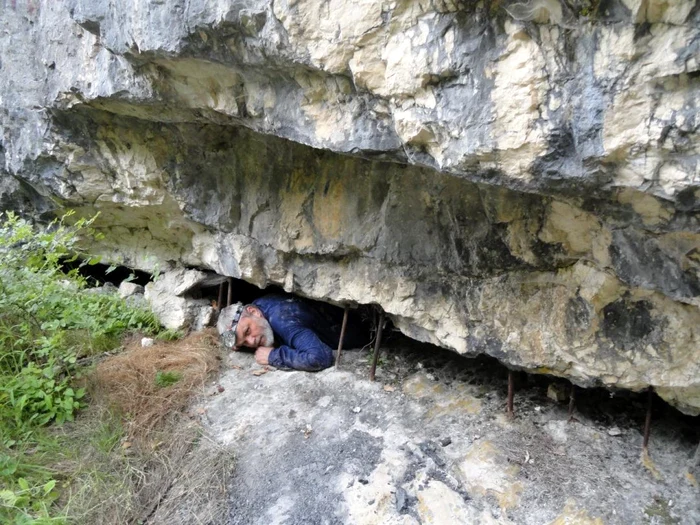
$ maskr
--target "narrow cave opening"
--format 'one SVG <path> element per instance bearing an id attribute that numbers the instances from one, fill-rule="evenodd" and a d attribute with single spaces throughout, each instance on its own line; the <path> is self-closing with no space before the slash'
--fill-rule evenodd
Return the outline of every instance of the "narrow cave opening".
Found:
<path id="1" fill-rule="evenodd" d="M 207 299 L 211 304 L 215 304 L 222 307 L 228 306 L 229 286 L 231 286 L 230 299 L 231 304 L 241 301 L 244 305 L 252 303 L 255 300 L 268 294 L 279 293 L 284 293 L 283 289 L 275 285 L 270 285 L 264 288 L 259 287 L 244 280 L 225 276 L 217 275 L 218 279 L 214 279 L 204 283 L 195 291 L 189 293 L 197 298 Z M 219 305 L 220 296 L 222 300 L 221 305 Z"/>
<path id="2" fill-rule="evenodd" d="M 81 260 L 76 260 L 72 261 L 63 261 L 61 268 L 66 273 L 72 270 L 77 270 L 78 274 L 87 280 L 88 286 L 95 287 L 102 286 L 108 283 L 118 287 L 123 281 L 128 280 L 136 284 L 143 286 L 152 281 L 153 277 L 151 273 L 118 265 L 109 265 L 100 263 L 92 264 L 86 264 Z"/>
<path id="3" fill-rule="evenodd" d="M 649 399 L 648 391 L 611 390 L 603 387 L 578 387 L 563 378 L 514 370 L 515 395 L 514 408 L 516 420 L 529 420 L 536 427 L 545 427 L 557 421 L 566 422 L 574 430 L 577 425 L 605 433 L 610 437 L 633 436 L 641 443 Z M 382 382 L 404 384 L 406 380 L 418 374 L 425 380 L 420 389 L 453 389 L 455 394 L 493 408 L 495 413 L 502 413 L 506 420 L 506 410 L 509 368 L 495 358 L 484 355 L 467 357 L 443 348 L 414 340 L 395 330 L 389 330 L 384 340 L 377 377 Z M 652 397 L 652 425 L 650 450 L 654 448 L 655 442 L 663 441 L 665 446 L 672 443 L 686 451 L 700 450 L 700 416 L 693 416 L 682 413 L 653 392 Z M 573 417 L 569 416 L 571 388 L 575 388 L 575 401 Z M 629 450 L 629 458 L 639 458 L 640 448 Z"/>
<path id="4" fill-rule="evenodd" d="M 240 302 L 245 305 L 251 303 L 257 299 L 270 294 L 289 294 L 277 285 L 269 285 L 263 288 L 240 279 L 219 275 L 209 280 L 196 289 L 190 291 L 187 296 L 199 299 L 207 299 L 213 305 L 218 305 L 221 297 L 221 308 L 229 305 L 229 282 L 231 287 L 230 304 Z M 376 331 L 376 315 L 378 311 L 376 305 L 362 304 L 350 306 L 373 332 Z M 342 314 L 343 308 L 335 303 L 311 299 L 298 295 L 301 298 L 312 303 L 321 304 L 325 307 L 334 309 Z M 393 331 L 393 325 L 387 317 L 385 333 Z"/>
<path id="5" fill-rule="evenodd" d="M 398 382 L 419 371 L 437 385 L 466 384 L 478 389 L 477 398 L 490 402 L 502 403 L 505 412 L 505 400 L 508 389 L 508 368 L 495 358 L 488 356 L 465 357 L 443 348 L 409 338 L 397 330 L 387 315 L 383 331 L 377 376 L 379 381 Z M 614 435 L 619 432 L 642 432 L 647 409 L 648 393 L 608 389 L 600 387 L 575 387 L 575 408 L 571 424 L 581 423 L 577 417 L 609 430 Z M 536 421 L 548 413 L 567 414 L 573 385 L 565 379 L 544 374 L 533 374 L 522 371 L 514 371 L 516 418 L 533 417 L 536 425 L 547 423 Z M 654 432 L 669 435 L 675 435 L 689 447 L 700 441 L 700 417 L 686 416 L 653 393 L 653 408 Z M 354 368 L 362 376 L 370 365 L 376 339 L 379 308 L 371 304 L 359 304 L 352 307 L 363 319 L 370 332 L 370 340 L 362 349 L 344 348 L 342 367 Z M 247 304 L 270 293 L 285 293 L 279 286 L 260 288 L 243 280 L 230 278 L 233 287 L 232 300 Z M 202 287 L 202 296 L 216 302 L 219 294 L 219 285 Z M 343 310 L 337 305 L 324 301 L 324 305 Z M 224 281 L 224 297 L 228 284 Z"/>
<path id="6" fill-rule="evenodd" d="M 377 380 L 387 385 L 404 384 L 408 379 L 420 377 L 432 388 L 455 389 L 455 400 L 465 392 L 479 404 L 494 407 L 494 411 L 505 414 L 509 369 L 497 359 L 487 356 L 466 357 L 440 347 L 412 339 L 401 333 L 386 315 L 377 370 Z M 620 435 L 639 435 L 640 441 L 648 406 L 647 392 L 613 391 L 598 387 L 576 388 L 575 410 L 570 423 L 595 427 L 613 437 Z M 534 426 L 547 426 L 554 420 L 567 420 L 572 385 L 567 379 L 515 370 L 513 374 L 515 390 L 515 417 L 519 419 L 530 418 Z M 212 273 L 201 285 L 187 291 L 187 298 L 204 299 L 213 306 L 227 306 L 229 283 L 231 287 L 231 302 L 249 304 L 265 295 L 285 293 L 279 286 L 273 285 L 262 288 L 243 280 Z M 696 447 L 700 438 L 700 417 L 686 416 L 653 393 L 653 417 L 652 448 L 655 438 L 679 444 L 688 450 Z M 341 368 L 351 370 L 361 377 L 367 375 L 371 365 L 377 333 L 380 308 L 372 304 L 359 304 L 351 307 L 363 320 L 369 332 L 369 342 L 361 348 L 344 347 Z M 94 285 L 112 284 L 116 286 L 127 279 L 143 286 L 153 279 L 149 273 L 121 266 L 115 268 L 102 264 L 82 265 L 78 261 L 64 264 L 66 270 L 75 268 Z M 342 316 L 343 307 L 330 302 L 300 298 L 335 309 Z M 630 450 L 630 457 L 638 453 Z"/>
<path id="7" fill-rule="evenodd" d="M 479 392 L 476 398 L 501 403 L 505 412 L 509 368 L 495 358 L 484 355 L 465 357 L 446 349 L 412 339 L 400 332 L 386 315 L 383 331 L 377 376 L 379 381 L 398 382 L 419 371 L 437 385 L 465 384 L 475 387 Z M 544 374 L 534 374 L 523 371 L 514 371 L 516 417 L 539 417 L 547 413 L 568 413 L 571 391 L 575 388 L 575 407 L 572 423 L 578 423 L 577 415 L 589 422 L 607 428 L 614 434 L 619 428 L 623 432 L 642 431 L 646 414 L 648 396 L 646 391 L 634 392 L 623 390 L 611 390 L 601 387 L 574 387 L 568 380 Z M 653 393 L 653 416 L 655 432 L 678 435 L 689 447 L 700 440 L 700 417 L 685 415 Z M 371 364 L 377 333 L 380 308 L 373 304 L 359 304 L 351 307 L 363 320 L 370 333 L 369 342 L 361 349 L 344 347 L 342 367 L 354 368 L 359 375 L 364 375 Z M 285 293 L 283 289 L 274 285 L 261 288 L 244 280 L 219 276 L 222 280 L 224 303 L 226 307 L 228 283 L 232 286 L 232 301 L 247 304 L 268 294 Z M 216 304 L 222 292 L 219 283 L 200 287 L 198 296 Z M 342 312 L 342 307 L 332 303 L 300 297 Z"/>

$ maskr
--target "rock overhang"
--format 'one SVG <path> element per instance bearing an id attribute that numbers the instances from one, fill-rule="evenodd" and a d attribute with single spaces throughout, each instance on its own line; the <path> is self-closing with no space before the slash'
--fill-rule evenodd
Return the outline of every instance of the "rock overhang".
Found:
<path id="1" fill-rule="evenodd" d="M 19 207 L 34 190 L 59 209 L 72 207 L 88 215 L 100 210 L 105 242 L 95 248 L 113 260 L 144 269 L 184 264 L 338 303 L 379 303 L 406 335 L 465 353 L 486 353 L 516 367 L 564 376 L 575 382 L 638 390 L 650 385 L 684 412 L 699 413 L 698 261 L 700 246 L 697 119 L 698 65 L 693 60 L 698 10 L 682 13 L 659 7 L 617 9 L 617 19 L 603 23 L 590 17 L 555 23 L 518 22 L 482 7 L 391 4 L 337 21 L 334 32 L 317 20 L 313 2 L 222 6 L 203 1 L 164 16 L 163 6 L 134 2 L 135 12 L 91 2 L 57 2 L 32 14 L 11 31 L 15 40 L 35 47 L 36 55 L 22 73 L 32 80 L 24 90 L 6 81 L 0 84 L 4 103 L 2 144 L 7 172 L 24 187 L 3 186 L 3 206 Z M 61 33 L 61 43 L 44 41 L 37 27 Z M 10 57 L 2 67 L 20 74 L 19 64 Z M 650 23 L 646 32 L 635 29 L 639 16 Z M 17 13 L 4 13 L 5 29 Z"/>

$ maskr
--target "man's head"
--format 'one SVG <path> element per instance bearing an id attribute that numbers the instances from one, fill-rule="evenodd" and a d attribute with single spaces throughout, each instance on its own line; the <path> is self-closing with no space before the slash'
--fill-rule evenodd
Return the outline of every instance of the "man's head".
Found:
<path id="1" fill-rule="evenodd" d="M 270 325 L 259 308 L 251 304 L 243 307 L 238 322 L 234 322 L 232 328 L 235 332 L 236 336 L 235 348 L 246 347 L 255 349 L 262 346 L 267 347 L 273 346 L 274 342 L 274 335 Z"/>

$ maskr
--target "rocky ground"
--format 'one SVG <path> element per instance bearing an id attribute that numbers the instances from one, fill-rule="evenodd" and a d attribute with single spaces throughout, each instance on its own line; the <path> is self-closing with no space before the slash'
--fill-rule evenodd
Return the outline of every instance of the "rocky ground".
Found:
<path id="1" fill-rule="evenodd" d="M 514 420 L 505 417 L 506 370 L 493 361 L 465 359 L 394 335 L 385 344 L 376 383 L 368 381 L 369 355 L 368 351 L 344 351 L 341 366 L 318 373 L 267 371 L 255 363 L 251 353 L 232 353 L 226 370 L 195 410 L 214 439 L 236 451 L 236 468 L 227 495 L 230 505 L 228 524 L 436 524 L 459 523 L 545 524 L 700 523 L 700 503 L 697 418 L 686 418 L 656 399 L 649 461 L 640 460 L 645 397 L 594 390 L 579 391 L 576 419 L 568 423 L 566 402 L 555 402 L 546 395 L 551 379 L 518 375 Z"/>

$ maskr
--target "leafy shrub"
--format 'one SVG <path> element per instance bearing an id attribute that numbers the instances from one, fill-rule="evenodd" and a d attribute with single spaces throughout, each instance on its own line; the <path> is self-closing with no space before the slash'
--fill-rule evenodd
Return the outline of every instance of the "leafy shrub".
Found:
<path id="1" fill-rule="evenodd" d="M 10 443 L 40 425 L 72 419 L 84 394 L 83 389 L 73 389 L 70 385 L 78 373 L 77 359 L 115 347 L 126 330 L 138 330 L 151 333 L 158 329 L 158 324 L 153 314 L 147 310 L 129 305 L 115 294 L 90 293 L 77 268 L 65 273 L 61 268 L 65 261 L 73 262 L 81 256 L 78 242 L 86 236 L 94 235 L 91 225 L 93 220 L 79 219 L 72 226 L 66 223 L 67 216 L 45 228 L 38 228 L 8 212 L 0 226 L 0 360 L 0 413 L 4 422 L 0 426 L 4 444 Z M 92 257 L 83 257 L 83 264 L 95 264 L 99 259 Z"/>
<path id="2" fill-rule="evenodd" d="M 75 380 L 80 377 L 80 359 L 116 347 L 125 331 L 158 332 L 159 324 L 151 311 L 125 303 L 117 294 L 93 293 L 76 269 L 64 271 L 65 264 L 81 260 L 81 265 L 97 263 L 99 259 L 80 253 L 79 242 L 89 236 L 99 238 L 91 228 L 93 220 L 80 219 L 69 225 L 67 219 L 69 214 L 43 228 L 36 227 L 11 213 L 0 215 L 0 523 L 40 524 L 66 522 L 64 517 L 51 516 L 50 508 L 58 496 L 56 481 L 49 470 L 28 464 L 24 459 L 26 450 L 38 455 L 44 448 L 36 429 L 44 425 L 72 420 L 83 404 L 84 389 L 75 387 Z"/>
<path id="3" fill-rule="evenodd" d="M 10 456 L 0 455 L 0 479 L 9 479 L 11 483 L 3 483 L 4 488 L 0 492 L 0 522 L 5 523 L 12 523 L 18 525 L 25 525 L 61 524 L 66 523 L 65 517 L 51 517 L 50 507 L 58 497 L 58 492 L 55 488 L 57 482 L 54 478 L 42 479 L 38 482 L 36 476 L 30 479 L 18 475 L 20 464 Z"/>

